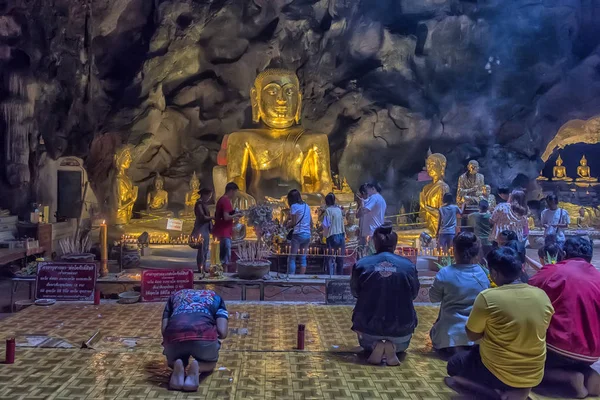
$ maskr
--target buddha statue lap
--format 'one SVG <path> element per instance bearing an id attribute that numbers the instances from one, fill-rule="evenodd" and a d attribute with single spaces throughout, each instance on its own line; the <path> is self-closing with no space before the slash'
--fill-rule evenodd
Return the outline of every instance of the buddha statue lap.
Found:
<path id="1" fill-rule="evenodd" d="M 439 221 L 439 208 L 442 206 L 444 194 L 449 193 L 449 186 L 443 180 L 447 161 L 445 156 L 438 153 L 434 153 L 429 156 L 426 161 L 426 167 L 428 175 L 432 178 L 432 182 L 426 185 L 420 193 L 420 218 L 425 222 L 427 230 L 432 234 L 436 235 Z"/>
<path id="2" fill-rule="evenodd" d="M 168 192 L 164 188 L 164 179 L 158 172 L 154 179 L 153 184 L 153 188 L 148 192 L 147 197 L 147 206 L 146 213 L 151 217 L 172 217 L 173 213 L 167 209 L 168 207 Z"/>
<path id="3" fill-rule="evenodd" d="M 553 168 L 553 176 L 552 180 L 555 181 L 572 181 L 572 179 L 568 177 L 566 173 L 566 169 L 563 165 L 563 161 L 560 155 L 560 153 L 556 161 L 556 165 Z"/>
<path id="4" fill-rule="evenodd" d="M 200 197 L 199 191 L 200 187 L 200 182 L 197 177 L 196 172 L 194 172 L 190 180 L 189 185 L 190 191 L 185 194 L 185 199 L 184 210 L 179 212 L 179 217 L 195 217 L 194 210 L 195 205 L 197 201 Z"/>
<path id="5" fill-rule="evenodd" d="M 242 130 L 229 134 L 222 144 L 222 151 L 219 158 L 219 165 L 213 173 L 215 183 L 222 181 L 226 172 L 226 181 L 238 183 L 241 199 L 237 208 L 244 209 L 256 199 L 261 201 L 267 198 L 282 199 L 292 189 L 299 189 L 311 203 L 320 202 L 322 197 L 332 191 L 329 146 L 327 135 L 304 129 L 300 124 L 302 97 L 297 76 L 292 71 L 277 69 L 268 69 L 258 75 L 251 91 L 251 101 L 253 122 L 263 124 L 260 128 Z"/>
<path id="6" fill-rule="evenodd" d="M 467 166 L 467 172 L 460 176 L 458 182 L 458 186 L 456 198 L 456 203 L 460 208 L 464 203 L 468 206 L 477 206 L 480 200 L 486 198 L 483 196 L 484 176 L 478 172 L 479 170 L 479 163 L 474 160 L 470 160 Z"/>
<path id="7" fill-rule="evenodd" d="M 587 160 L 585 156 L 585 154 L 580 161 L 580 165 L 578 166 L 577 171 L 578 178 L 576 178 L 576 181 L 581 182 L 587 182 L 594 183 L 598 182 L 598 179 L 596 178 L 591 177 L 590 168 L 587 164 Z"/>
<path id="8" fill-rule="evenodd" d="M 117 151 L 114 158 L 115 164 L 117 171 L 116 177 L 113 186 L 112 200 L 114 216 L 113 218 L 116 225 L 124 225 L 129 223 L 132 217 L 132 210 L 135 202 L 138 196 L 138 187 L 134 185 L 132 181 L 127 175 L 127 170 L 130 166 L 132 161 L 131 150 L 131 146 L 126 146 Z"/>
<path id="9" fill-rule="evenodd" d="M 536 179 L 536 180 L 541 181 L 548 181 L 549 179 L 543 175 L 543 171 L 540 171 L 539 175 Z"/>

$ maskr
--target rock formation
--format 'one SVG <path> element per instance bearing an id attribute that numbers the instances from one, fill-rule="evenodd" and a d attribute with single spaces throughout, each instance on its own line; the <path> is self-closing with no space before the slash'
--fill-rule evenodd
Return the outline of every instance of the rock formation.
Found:
<path id="1" fill-rule="evenodd" d="M 303 85 L 305 125 L 330 135 L 333 169 L 346 177 L 353 188 L 369 178 L 381 181 L 390 198 L 407 200 L 418 195 L 416 175 L 423 167 L 428 147 L 448 157 L 447 180 L 453 187 L 468 160 L 476 159 L 492 187 L 538 176 L 542 154 L 561 126 L 573 119 L 587 120 L 600 114 L 600 3 L 592 0 L 506 1 L 494 0 L 215 0 L 200 2 L 189 0 L 55 0 L 51 6 L 42 1 L 15 0 L 0 3 L 0 67 L 3 89 L 0 130 L 4 139 L 27 130 L 27 140 L 3 140 L 2 164 L 7 166 L 1 178 L 0 190 L 28 192 L 35 183 L 38 154 L 46 150 L 50 156 L 75 155 L 84 158 L 100 203 L 105 200 L 112 151 L 124 141 L 136 145 L 136 158 L 130 172 L 143 193 L 155 170 L 163 175 L 173 203 L 181 204 L 191 172 L 198 171 L 202 184 L 209 184 L 222 136 L 250 124 L 249 90 L 256 73 L 271 65 L 296 69 Z M 37 92 L 35 104 L 9 90 L 14 79 L 23 79 Z M 31 128 L 17 128 L 13 118 L 16 109 L 33 111 L 23 122 Z M 27 196 L 12 200 L 0 199 L 0 207 L 20 208 L 29 202 Z"/>

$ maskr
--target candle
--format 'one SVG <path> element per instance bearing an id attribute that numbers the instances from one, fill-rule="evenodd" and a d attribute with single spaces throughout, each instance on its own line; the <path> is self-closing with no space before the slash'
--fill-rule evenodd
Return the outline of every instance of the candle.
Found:
<path id="1" fill-rule="evenodd" d="M 101 259 L 101 263 L 100 276 L 106 276 L 108 273 L 108 257 L 107 234 L 107 226 L 104 220 L 100 226 L 100 233 Z"/>
<path id="2" fill-rule="evenodd" d="M 210 249 L 211 261 L 210 259 L 211 266 L 219 265 L 220 263 L 220 247 L 219 242 L 215 239 L 217 238 L 213 238 L 213 240 L 210 245 Z"/>

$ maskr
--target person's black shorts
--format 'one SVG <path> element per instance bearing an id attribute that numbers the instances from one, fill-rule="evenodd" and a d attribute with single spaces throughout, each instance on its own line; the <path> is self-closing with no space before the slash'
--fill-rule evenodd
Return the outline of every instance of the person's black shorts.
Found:
<path id="1" fill-rule="evenodd" d="M 589 369 L 593 363 L 572 359 L 552 351 L 548 348 L 546 357 L 545 368 L 548 369 L 558 369 L 578 371 L 582 372 Z"/>
<path id="2" fill-rule="evenodd" d="M 480 385 L 486 386 L 492 389 L 497 389 L 502 391 L 515 390 L 501 381 L 485 367 L 481 359 L 479 348 L 479 345 L 475 345 L 468 351 L 457 353 L 449 359 L 447 366 L 448 375 L 452 377 L 459 376 L 469 380 Z"/>

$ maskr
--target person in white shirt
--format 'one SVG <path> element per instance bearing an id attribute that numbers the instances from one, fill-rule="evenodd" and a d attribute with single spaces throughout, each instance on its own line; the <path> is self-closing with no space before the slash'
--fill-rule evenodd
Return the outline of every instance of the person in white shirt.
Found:
<path id="1" fill-rule="evenodd" d="M 300 254 L 300 274 L 305 274 L 307 265 L 307 250 L 310 244 L 312 219 L 310 208 L 302 199 L 301 193 L 298 190 L 294 189 L 288 193 L 287 198 L 290 209 L 290 219 L 287 227 L 293 230 L 290 246 L 291 244 L 290 256 L 288 256 L 288 274 L 296 274 L 296 255 Z"/>
<path id="2" fill-rule="evenodd" d="M 558 196 L 551 194 L 546 197 L 547 208 L 541 212 L 541 222 L 544 228 L 544 236 L 555 235 L 557 243 L 561 246 L 566 242 L 564 231 L 570 225 L 570 217 L 567 211 L 558 207 Z"/>
<path id="3" fill-rule="evenodd" d="M 328 267 L 330 276 L 334 274 L 334 263 L 336 266 L 335 272 L 338 276 L 343 274 L 345 247 L 344 217 L 341 208 L 335 204 L 336 199 L 334 193 L 329 193 L 325 198 L 326 207 L 323 220 L 323 234 L 326 239 L 327 249 L 330 256 L 326 258 L 326 264 Z"/>
<path id="4" fill-rule="evenodd" d="M 379 227 L 384 224 L 385 216 L 387 205 L 384 198 L 380 195 L 381 187 L 376 183 L 367 183 L 365 186 L 368 197 L 365 199 L 359 198 L 359 209 L 357 214 L 361 220 L 361 241 L 363 245 L 367 243 L 367 238 L 372 236 L 375 230 Z"/>

